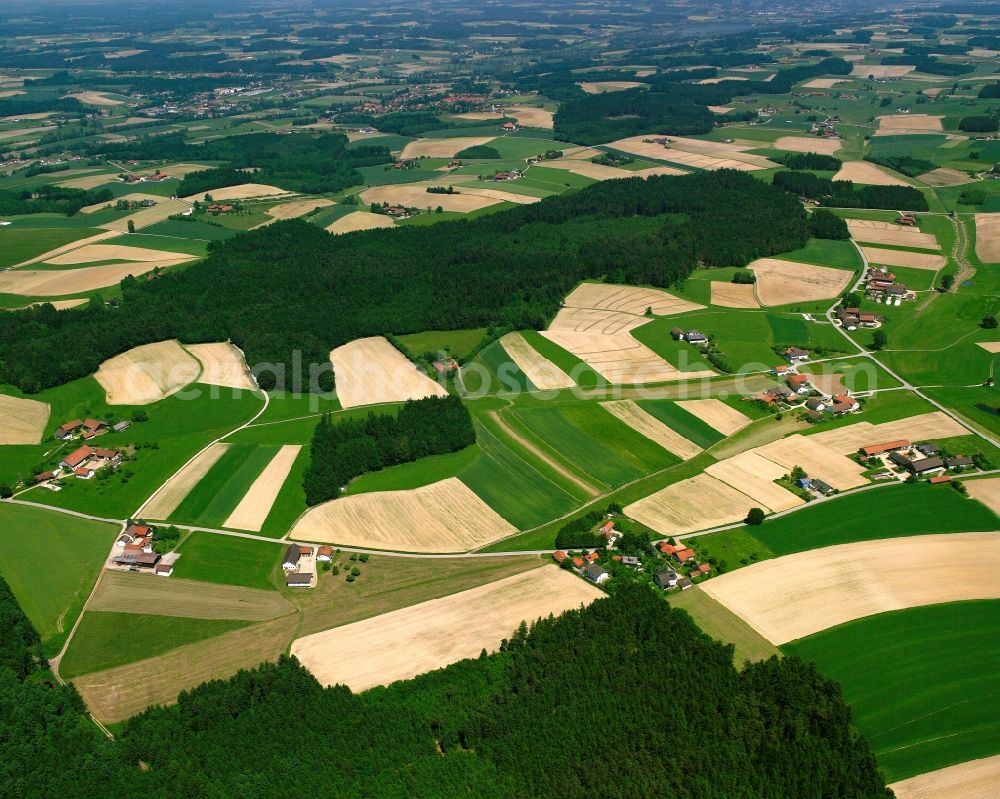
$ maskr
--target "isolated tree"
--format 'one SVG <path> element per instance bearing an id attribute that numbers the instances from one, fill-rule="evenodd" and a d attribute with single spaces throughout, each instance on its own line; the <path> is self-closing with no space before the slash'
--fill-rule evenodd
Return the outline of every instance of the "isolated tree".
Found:
<path id="1" fill-rule="evenodd" d="M 995 316 L 990 316 L 984 317 L 981 323 L 981 327 L 985 329 L 996 329 L 998 326 L 998 322 Z"/>
<path id="2" fill-rule="evenodd" d="M 942 290 L 946 292 L 951 290 L 954 284 L 955 280 L 955 276 L 949 274 L 942 277 L 940 285 Z"/>
<path id="3" fill-rule="evenodd" d="M 128 233 L 132 234 L 135 233 L 135 226 L 134 221 L 130 219 L 129 221 L 128 219 L 127 227 Z"/>
<path id="4" fill-rule="evenodd" d="M 9 498 L 13 496 L 13 490 L 9 485 L 3 484 L 0 487 L 0 498 L 5 499 Z"/>
<path id="5" fill-rule="evenodd" d="M 888 338 L 885 332 L 881 330 L 877 330 L 873 333 L 872 342 L 872 350 L 880 350 L 884 348 L 888 342 Z"/>
<path id="6" fill-rule="evenodd" d="M 745 519 L 746 524 L 754 526 L 758 526 L 762 524 L 765 518 L 765 511 L 758 507 L 752 507 L 749 511 Z"/>

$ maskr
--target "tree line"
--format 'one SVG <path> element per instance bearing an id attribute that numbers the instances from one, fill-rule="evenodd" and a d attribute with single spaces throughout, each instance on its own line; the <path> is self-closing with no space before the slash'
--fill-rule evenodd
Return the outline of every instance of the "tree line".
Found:
<path id="1" fill-rule="evenodd" d="M 111 201 L 114 197 L 113 193 L 107 188 L 88 190 L 72 188 L 65 188 L 49 184 L 30 190 L 0 192 L 0 215 L 18 215 L 38 213 L 57 213 L 72 216 L 82 208 L 94 204 Z"/>
<path id="2" fill-rule="evenodd" d="M 153 708 L 128 720 L 115 741 L 109 741 L 90 721 L 75 689 L 45 680 L 40 662 L 24 674 L 0 660 L 0 793 L 25 799 L 71 796 L 75 799 L 164 799 L 171 797 L 282 799 L 291 793 L 303 797 L 423 797 L 429 799 L 475 796 L 492 799 L 515 796 L 622 799 L 668 793 L 679 799 L 766 799 L 799 796 L 887 799 L 893 795 L 884 786 L 868 744 L 854 729 L 839 686 L 795 657 L 733 667 L 732 650 L 701 633 L 684 611 L 674 610 L 647 586 L 626 581 L 605 599 L 513 630 L 496 651 L 381 689 L 354 694 L 344 686 L 324 688 L 291 656 L 182 693 L 175 706 Z M 33 644 L 12 633 L 28 623 L 8 590 L 0 590 L 0 639 L 18 664 Z M 303 780 L 303 769 L 314 770 L 317 778 Z"/>
<path id="3" fill-rule="evenodd" d="M 466 407 L 457 397 L 451 395 L 407 401 L 396 415 L 370 412 L 365 419 L 333 419 L 328 413 L 322 417 L 314 432 L 310 449 L 310 464 L 305 473 L 303 485 L 307 504 L 313 505 L 338 497 L 342 487 L 360 475 L 432 455 L 455 452 L 475 443 L 476 437 L 471 417 Z"/>
<path id="4" fill-rule="evenodd" d="M 231 340 L 245 352 L 250 365 L 277 364 L 276 368 L 257 370 L 263 389 L 292 385 L 291 367 L 298 352 L 305 364 L 327 364 L 330 348 L 364 336 L 487 327 L 497 329 L 543 329 L 559 308 L 564 295 L 582 280 L 611 276 L 617 282 L 669 287 L 685 279 L 698 265 L 743 265 L 754 259 L 801 248 L 808 239 L 806 215 L 796 198 L 745 173 L 724 170 L 679 176 L 622 179 L 594 184 L 581 191 L 475 219 L 334 237 L 302 220 L 281 222 L 211 245 L 207 259 L 182 270 L 161 272 L 154 280 L 124 279 L 123 298 L 115 310 L 98 303 L 56 313 L 48 304 L 0 315 L 0 379 L 31 393 L 93 373 L 103 360 L 141 344 L 173 338 L 190 343 Z M 329 390 L 333 384 L 328 368 L 298 390 Z"/>
<path id="5" fill-rule="evenodd" d="M 832 180 L 819 177 L 807 172 L 790 171 L 776 173 L 772 179 L 773 185 L 791 193 L 817 202 L 823 206 L 836 207 L 928 211 L 927 198 L 915 187 L 894 185 L 884 186 L 869 185 L 857 186 L 850 180 Z"/>

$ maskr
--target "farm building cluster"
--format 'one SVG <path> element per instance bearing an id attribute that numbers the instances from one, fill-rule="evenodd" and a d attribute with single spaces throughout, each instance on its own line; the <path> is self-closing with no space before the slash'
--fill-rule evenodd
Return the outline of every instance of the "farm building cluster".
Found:
<path id="1" fill-rule="evenodd" d="M 292 543 L 287 547 L 282 564 L 282 568 L 285 574 L 285 583 L 287 587 L 308 588 L 314 588 L 317 583 L 317 563 L 330 563 L 334 553 L 332 547 L 326 546 L 313 547 Z"/>
<path id="2" fill-rule="evenodd" d="M 961 473 L 979 468 L 976 457 L 964 455 L 952 455 L 944 452 L 933 442 L 913 443 L 904 438 L 862 446 L 858 451 L 861 463 L 871 469 L 877 469 L 872 479 L 917 479 L 928 478 L 931 483 L 948 482 L 952 473 Z"/>
<path id="3" fill-rule="evenodd" d="M 85 443 L 63 456 L 56 467 L 34 475 L 34 483 L 53 490 L 59 490 L 59 480 L 70 477 L 87 480 L 92 479 L 102 469 L 116 469 L 122 462 L 122 452 L 118 449 L 107 447 L 96 447 Z M 101 435 L 111 432 L 121 432 L 129 428 L 129 421 L 110 422 L 89 418 L 83 420 L 75 419 L 60 425 L 55 429 L 54 438 L 64 442 L 70 442 L 75 439 L 80 442 L 87 442 Z"/>
<path id="4" fill-rule="evenodd" d="M 118 180 L 123 183 L 129 184 L 142 183 L 160 183 L 170 178 L 169 174 L 163 173 L 158 169 L 154 172 L 146 175 L 142 175 L 131 172 L 118 175 Z"/>
<path id="5" fill-rule="evenodd" d="M 152 526 L 135 522 L 129 522 L 116 541 L 115 545 L 106 567 L 111 570 L 141 572 L 169 578 L 173 573 L 173 563 L 179 555 L 175 552 L 163 555 L 155 550 L 156 530 Z"/>
<path id="6" fill-rule="evenodd" d="M 836 392 L 824 391 L 812 375 L 799 373 L 796 365 L 808 360 L 808 352 L 796 348 L 787 348 L 786 359 L 790 363 L 777 365 L 771 369 L 771 374 L 784 381 L 749 398 L 770 407 L 787 408 L 804 408 L 807 417 L 812 421 L 821 421 L 830 417 L 837 417 L 860 412 L 861 406 L 858 400 L 853 397 L 849 389 L 844 388 Z"/>

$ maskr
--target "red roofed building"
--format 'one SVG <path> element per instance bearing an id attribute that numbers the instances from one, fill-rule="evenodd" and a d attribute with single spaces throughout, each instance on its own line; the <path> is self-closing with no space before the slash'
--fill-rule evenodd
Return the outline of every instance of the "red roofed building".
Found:
<path id="1" fill-rule="evenodd" d="M 879 455 L 884 453 L 906 448 L 911 445 L 909 440 L 903 439 L 902 439 L 866 446 L 860 449 L 861 454 L 865 456 Z"/>
<path id="2" fill-rule="evenodd" d="M 608 534 L 614 530 L 614 521 L 608 521 L 600 527 L 600 532 L 604 534 Z"/>
<path id="3" fill-rule="evenodd" d="M 94 448 L 85 445 L 80 447 L 76 450 L 65 457 L 59 464 L 66 468 L 75 469 L 88 459 L 94 455 Z"/>
<path id="4" fill-rule="evenodd" d="M 683 548 L 674 552 L 673 555 L 678 561 L 682 563 L 695 558 L 695 552 L 691 549 L 687 548 Z"/>
<path id="5" fill-rule="evenodd" d="M 597 552 L 591 552 L 586 556 L 586 560 L 591 563 L 596 562 L 600 557 Z"/>
<path id="6" fill-rule="evenodd" d="M 83 422 L 79 418 L 65 423 L 58 428 L 55 433 L 56 437 L 63 439 L 69 438 L 78 428 L 82 426 Z"/>
<path id="7" fill-rule="evenodd" d="M 800 394 L 803 390 L 807 390 L 807 386 L 809 381 L 808 376 L 799 374 L 793 374 L 786 379 L 787 385 L 794 391 Z"/>
<path id="8" fill-rule="evenodd" d="M 556 561 L 560 563 L 564 562 L 567 557 L 567 552 L 560 550 L 558 550 L 553 553 L 553 557 Z"/>
<path id="9" fill-rule="evenodd" d="M 77 478 L 86 479 L 91 479 L 94 475 L 94 470 L 88 467 L 79 467 L 74 470 L 74 474 Z"/>
<path id="10" fill-rule="evenodd" d="M 574 557 L 572 561 L 573 565 L 578 568 L 583 567 L 584 563 L 583 559 L 579 557 Z"/>
<path id="11" fill-rule="evenodd" d="M 930 478 L 928 482 L 931 484 L 937 484 L 947 482 L 949 482 L 951 478 L 947 475 L 940 475 Z"/>
<path id="12" fill-rule="evenodd" d="M 684 549 L 684 547 L 682 546 L 671 544 L 667 542 L 664 542 L 659 545 L 659 550 L 665 555 L 671 555 L 676 552 Z"/>

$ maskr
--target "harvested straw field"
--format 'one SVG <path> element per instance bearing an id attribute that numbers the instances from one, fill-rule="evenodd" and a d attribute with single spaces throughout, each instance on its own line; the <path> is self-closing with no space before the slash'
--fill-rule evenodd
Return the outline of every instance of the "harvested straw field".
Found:
<path id="1" fill-rule="evenodd" d="M 975 181 L 968 174 L 955 169 L 945 168 L 938 168 L 918 175 L 917 179 L 928 185 L 936 187 L 943 187 L 961 185 Z"/>
<path id="2" fill-rule="evenodd" d="M 933 270 L 935 271 L 945 266 L 947 262 L 944 256 L 938 255 L 880 248 L 866 246 L 862 248 L 868 260 L 874 264 Z"/>
<path id="3" fill-rule="evenodd" d="M 669 161 L 680 165 L 709 169 L 731 168 L 741 170 L 754 170 L 778 166 L 766 158 L 746 151 L 760 146 L 760 143 L 740 144 L 708 141 L 683 137 L 647 136 L 634 136 L 608 143 L 608 147 L 642 157 Z"/>
<path id="4" fill-rule="evenodd" d="M 163 655 L 110 669 L 85 675 L 73 681 L 91 712 L 103 723 L 112 723 L 124 720 L 154 704 L 168 705 L 175 702 L 179 693 L 213 679 L 225 679 L 234 675 L 240 670 L 252 668 L 265 661 L 276 661 L 288 644 L 288 619 L 278 618 L 230 632 L 226 634 L 175 649 Z"/>
<path id="5" fill-rule="evenodd" d="M 105 184 L 115 182 L 116 178 L 114 174 L 108 173 L 87 175 L 58 182 L 56 185 L 66 188 L 75 188 L 89 190 Z M 113 204 L 109 201 L 82 208 L 80 212 L 87 213 Z"/>
<path id="6" fill-rule="evenodd" d="M 739 521 L 745 518 L 750 509 L 757 505 L 750 497 L 708 474 L 703 474 L 674 484 L 625 507 L 624 513 L 665 536 L 672 536 Z"/>
<path id="7" fill-rule="evenodd" d="M 45 263 L 56 265 L 70 265 L 107 260 L 126 260 L 140 262 L 165 260 L 163 259 L 191 260 L 193 256 L 173 252 L 121 245 L 89 244 L 50 258 Z"/>
<path id="8" fill-rule="evenodd" d="M 246 183 L 212 190 L 210 193 L 212 198 L 215 202 L 273 196 L 277 195 L 290 194 L 287 190 L 267 184 Z M 201 201 L 205 194 L 201 193 L 183 198 L 188 202 Z"/>
<path id="9" fill-rule="evenodd" d="M 994 477 L 980 480 L 969 480 L 964 483 L 968 490 L 969 495 L 982 503 L 1000 516 L 1000 477 Z"/>
<path id="10" fill-rule="evenodd" d="M 201 363 L 202 371 L 198 381 L 206 384 L 254 391 L 256 387 L 250 375 L 242 353 L 230 342 L 185 345 L 185 349 Z"/>
<path id="11" fill-rule="evenodd" d="M 0 131 L 0 140 L 12 139 L 24 136 L 29 136 L 33 134 L 54 130 L 54 126 L 43 126 L 27 128 L 15 129 Z"/>
<path id="12" fill-rule="evenodd" d="M 705 473 L 724 482 L 749 497 L 759 506 L 772 512 L 783 511 L 806 503 L 799 496 L 772 482 L 788 474 L 788 470 L 750 450 L 713 464 L 705 469 Z"/>
<path id="13" fill-rule="evenodd" d="M 724 115 L 732 111 L 733 107 L 714 105 L 708 106 L 709 110 L 716 114 Z"/>
<path id="14" fill-rule="evenodd" d="M 252 484 L 244 496 L 223 524 L 224 527 L 253 531 L 260 531 L 269 514 L 274 503 L 301 449 L 301 445 L 283 445 Z"/>
<path id="15" fill-rule="evenodd" d="M 152 403 L 176 392 L 198 378 L 200 371 L 200 364 L 174 340 L 170 340 L 139 346 L 103 362 L 94 377 L 105 390 L 107 403 L 113 405 L 138 405 Z"/>
<path id="16" fill-rule="evenodd" d="M 500 344 L 514 362 L 528 378 L 531 383 L 540 390 L 555 390 L 574 387 L 575 382 L 571 377 L 550 361 L 539 354 L 524 338 L 520 333 L 513 332 L 505 335 L 500 339 Z"/>
<path id="17" fill-rule="evenodd" d="M 397 184 L 370 188 L 359 194 L 365 205 L 386 203 L 422 209 L 441 207 L 446 211 L 465 213 L 498 204 L 501 200 L 490 197 L 465 192 L 460 188 L 453 194 L 434 194 L 426 192 L 429 184 Z"/>
<path id="18" fill-rule="evenodd" d="M 1000 598 L 1000 533 L 983 532 L 890 538 L 821 548 L 764 561 L 715 578 L 702 586 L 703 590 L 737 614 L 776 646 L 859 618 L 904 608 L 967 600 Z M 961 578 L 942 571 L 942 564 L 961 564 Z"/>
<path id="19" fill-rule="evenodd" d="M 97 591 L 88 606 L 88 610 L 159 615 L 206 619 L 225 619 L 261 621 L 281 616 L 293 611 L 294 607 L 277 592 L 237 586 L 178 579 L 152 579 L 147 575 L 123 571 L 108 571 L 103 577 Z"/>
<path id="20" fill-rule="evenodd" d="M 976 229 L 976 253 L 979 259 L 985 263 L 1000 263 L 1000 213 L 981 213 L 975 215 Z"/>
<path id="21" fill-rule="evenodd" d="M 16 445 L 37 444 L 41 442 L 50 414 L 50 407 L 47 403 L 0 394 L 0 445 Z"/>
<path id="22" fill-rule="evenodd" d="M 890 784 L 896 799 L 996 799 L 1000 794 L 1000 755 L 965 762 Z"/>
<path id="23" fill-rule="evenodd" d="M 596 94 L 621 91 L 647 86 L 647 84 L 633 81 L 599 81 L 595 82 L 581 82 L 579 84 L 583 91 L 589 94 Z"/>
<path id="24" fill-rule="evenodd" d="M 842 167 L 834 176 L 833 180 L 849 180 L 857 183 L 871 185 L 893 185 L 906 186 L 910 185 L 905 179 L 890 174 L 885 168 L 869 162 L 861 161 L 844 161 Z"/>
<path id="25" fill-rule="evenodd" d="M 345 684 L 353 691 L 361 691 L 377 685 L 386 685 L 446 666 L 457 661 L 478 656 L 482 650 L 493 651 L 524 621 L 529 622 L 588 604 L 603 595 L 597 588 L 554 566 L 548 565 L 475 588 L 298 639 L 292 644 L 291 651 L 323 685 Z"/>
<path id="26" fill-rule="evenodd" d="M 518 204 L 532 204 L 540 201 L 542 198 L 498 189 L 477 187 L 468 187 L 464 186 L 460 188 L 464 195 L 477 196 L 505 202 L 510 202 Z"/>
<path id="27" fill-rule="evenodd" d="M 16 96 L 23 95 L 27 93 L 21 90 L 12 89 L 7 90 L 0 90 L 0 99 L 12 97 Z"/>
<path id="28" fill-rule="evenodd" d="M 338 397 L 343 408 L 436 396 L 446 396 L 447 392 L 443 387 L 425 375 L 385 338 L 380 336 L 358 339 L 335 349 L 330 354 L 335 373 Z"/>
<path id="29" fill-rule="evenodd" d="M 551 130 L 553 127 L 553 112 L 541 108 L 512 106 L 504 109 L 505 115 L 515 118 L 521 126 L 531 128 L 537 128 Z"/>
<path id="30" fill-rule="evenodd" d="M 685 460 L 692 458 L 702 451 L 701 447 L 687 439 L 647 412 L 631 400 L 620 400 L 600 403 L 600 406 L 634 430 L 672 453 Z"/>
<path id="31" fill-rule="evenodd" d="M 326 207 L 332 205 L 334 201 L 324 198 L 312 199 L 295 201 L 279 204 L 267 209 L 266 213 L 275 220 L 291 219 L 300 217 L 318 208 Z"/>
<path id="32" fill-rule="evenodd" d="M 567 158 L 546 162 L 545 167 L 549 169 L 560 169 L 596 180 L 607 180 L 611 179 L 635 177 L 637 173 L 623 169 L 590 162 L 586 160 L 568 159 Z M 684 174 L 683 170 L 674 170 L 673 174 Z"/>
<path id="33" fill-rule="evenodd" d="M 164 260 L 97 266 L 63 270 L 37 270 L 19 269 L 0 272 L 0 293 L 47 297 L 81 293 L 95 289 L 118 284 L 122 279 L 130 275 L 138 276 L 147 273 L 158 266 L 165 268 L 179 264 L 179 260 Z"/>
<path id="34" fill-rule="evenodd" d="M 223 442 L 216 442 L 203 450 L 163 484 L 141 509 L 144 517 L 155 520 L 169 519 L 171 515 L 192 490 L 211 469 L 231 445 Z"/>
<path id="35" fill-rule="evenodd" d="M 760 304 L 757 299 L 754 284 L 738 284 L 720 281 L 710 281 L 711 304 L 722 307 L 746 309 L 759 308 Z"/>
<path id="36" fill-rule="evenodd" d="M 678 401 L 677 405 L 701 420 L 720 433 L 725 436 L 729 436 L 751 423 L 751 419 L 718 399 L 711 398 L 699 400 Z"/>
<path id="37" fill-rule="evenodd" d="M 52 257 L 71 250 L 106 239 L 117 236 L 117 232 L 103 230 L 90 236 L 73 240 L 33 257 L 14 265 L 13 268 L 43 262 Z"/>
<path id="38" fill-rule="evenodd" d="M 728 81 L 746 81 L 749 79 L 744 76 L 737 76 L 727 75 L 725 76 L 719 76 L 711 78 L 707 78 L 696 81 L 697 84 L 704 85 L 713 85 Z"/>
<path id="39" fill-rule="evenodd" d="M 582 283 L 564 299 L 563 306 L 569 308 L 588 308 L 617 311 L 643 318 L 648 308 L 653 315 L 660 316 L 676 314 L 694 310 L 702 310 L 704 306 L 681 298 L 663 290 L 602 283 Z"/>
<path id="40" fill-rule="evenodd" d="M 763 258 L 753 262 L 748 266 L 756 275 L 756 294 L 763 306 L 777 306 L 798 302 L 805 302 L 836 297 L 847 287 L 854 275 L 851 271 L 771 258 Z"/>
<path id="41" fill-rule="evenodd" d="M 849 79 L 837 78 L 816 78 L 818 79 L 813 79 L 803 84 L 803 88 L 810 88 L 827 89 L 832 88 L 842 83 L 849 83 Z"/>
<path id="42" fill-rule="evenodd" d="M 848 219 L 847 224 L 852 238 L 860 242 L 898 246 L 905 246 L 924 249 L 940 250 L 941 248 L 934 234 L 924 233 L 917 228 L 903 226 L 888 222 Z"/>
<path id="43" fill-rule="evenodd" d="M 80 102 L 86 104 L 102 106 L 114 106 L 123 104 L 123 101 L 117 100 L 107 97 L 105 93 L 101 92 L 100 91 L 80 91 L 69 94 L 68 97 L 76 99 Z"/>
<path id="44" fill-rule="evenodd" d="M 471 147 L 486 144 L 493 140 L 496 136 L 476 136 L 468 137 L 416 139 L 405 146 L 400 155 L 400 159 L 410 159 L 422 156 L 434 158 L 452 158 L 460 151 Z"/>
<path id="45" fill-rule="evenodd" d="M 784 136 L 777 139 L 773 145 L 775 149 L 792 152 L 807 153 L 815 153 L 833 155 L 841 148 L 841 141 L 837 139 L 826 139 L 818 137 L 796 136 Z"/>
<path id="46" fill-rule="evenodd" d="M 915 442 L 948 438 L 966 435 L 969 431 L 941 411 L 933 411 L 904 419 L 878 424 L 860 422 L 847 426 L 817 433 L 808 437 L 836 452 L 846 454 L 854 452 L 864 446 L 900 439 L 906 439 Z"/>
<path id="47" fill-rule="evenodd" d="M 76 299 L 60 300 L 48 301 L 47 304 L 51 304 L 56 310 L 62 310 L 75 307 L 86 304 L 90 301 L 86 298 L 78 298 Z M 42 302 L 37 302 L 24 306 L 21 308 L 32 307 L 43 304 Z M 18 309 L 9 309 L 12 310 L 20 310 Z"/>
<path id="48" fill-rule="evenodd" d="M 978 342 L 978 346 L 990 353 L 1000 353 L 1000 342 Z"/>
<path id="49" fill-rule="evenodd" d="M 297 520 L 289 534 L 289 538 L 393 551 L 436 553 L 469 551 L 516 532 L 516 528 L 500 516 L 457 478 L 453 477 L 415 489 L 358 494 L 330 501 L 311 508 Z"/>
<path id="50" fill-rule="evenodd" d="M 132 221 L 136 229 L 141 229 L 165 220 L 170 216 L 189 210 L 189 204 L 179 199 L 162 199 L 156 206 L 145 208 L 125 217 L 120 218 L 98 226 L 108 230 L 124 233 L 128 230 L 128 222 Z"/>
<path id="51" fill-rule="evenodd" d="M 879 128 L 875 135 L 895 135 L 913 133 L 941 132 L 943 130 L 942 123 L 943 116 L 923 114 L 914 114 L 897 114 L 877 117 L 879 124 Z"/>
<path id="52" fill-rule="evenodd" d="M 752 451 L 763 457 L 780 465 L 788 473 L 796 466 L 803 468 L 810 477 L 822 479 L 838 490 L 844 490 L 867 484 L 868 480 L 862 476 L 864 469 L 854 461 L 811 437 L 795 434 L 756 448 Z"/>
<path id="53" fill-rule="evenodd" d="M 172 177 L 182 178 L 191 172 L 200 171 L 213 168 L 207 165 L 187 163 L 181 163 L 161 167 L 159 171 Z"/>
<path id="54" fill-rule="evenodd" d="M 917 67 L 908 65 L 886 65 L 864 64 L 859 64 L 855 65 L 851 73 L 852 77 L 868 78 L 870 75 L 877 79 L 894 78 L 902 77 L 914 71 Z"/>
<path id="55" fill-rule="evenodd" d="M 383 214 L 377 214 L 366 211 L 356 211 L 339 218 L 325 228 L 331 234 L 341 234 L 364 230 L 395 227 L 393 219 Z"/>

